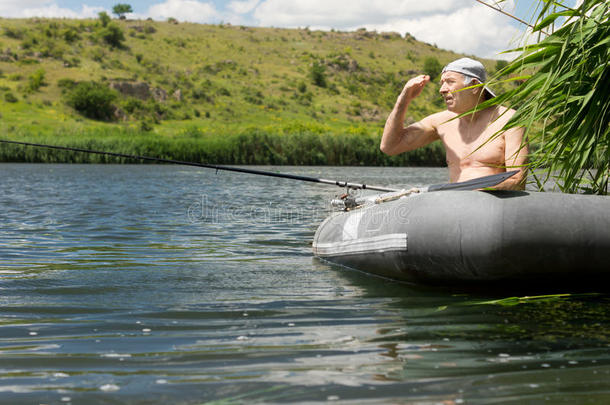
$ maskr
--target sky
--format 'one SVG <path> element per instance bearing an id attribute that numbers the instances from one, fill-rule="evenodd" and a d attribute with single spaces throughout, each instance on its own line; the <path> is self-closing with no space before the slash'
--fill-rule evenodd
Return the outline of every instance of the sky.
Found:
<path id="1" fill-rule="evenodd" d="M 99 12 L 105 11 L 112 16 L 112 7 L 119 2 L 131 5 L 134 12 L 126 17 L 136 19 L 152 18 L 156 20 L 166 20 L 171 16 L 179 21 L 217 24 L 222 22 L 238 25 L 291 28 L 308 27 L 312 29 L 349 31 L 364 28 L 381 32 L 392 31 L 402 34 L 409 33 L 419 40 L 436 45 L 441 48 L 484 58 L 509 59 L 499 52 L 516 47 L 523 38 L 526 27 L 502 14 L 472 0 L 247 0 L 33 0 L 0 0 L 0 17 L 10 18 L 39 17 L 95 18 Z M 529 21 L 536 8 L 537 0 L 484 0 L 488 3 L 498 4 L 502 9 L 523 19 Z"/>

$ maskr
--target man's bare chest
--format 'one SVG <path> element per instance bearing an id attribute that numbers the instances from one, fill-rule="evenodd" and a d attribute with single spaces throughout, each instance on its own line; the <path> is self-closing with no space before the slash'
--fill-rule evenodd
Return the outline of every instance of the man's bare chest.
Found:
<path id="1" fill-rule="evenodd" d="M 445 124 L 439 130 L 439 136 L 445 147 L 447 154 L 447 159 L 448 163 L 455 163 L 459 161 L 461 165 L 472 163 L 491 164 L 504 164 L 505 144 L 503 135 L 498 133 L 499 128 L 495 128 L 495 125 L 490 125 L 483 127 L 459 125 L 457 121 Z"/>

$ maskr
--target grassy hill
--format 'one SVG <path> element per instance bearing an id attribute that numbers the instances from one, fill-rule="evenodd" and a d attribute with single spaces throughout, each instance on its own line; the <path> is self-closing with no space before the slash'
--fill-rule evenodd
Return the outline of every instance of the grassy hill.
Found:
<path id="1" fill-rule="evenodd" d="M 461 56 L 395 33 L 311 31 L 307 29 L 287 29 L 145 21 L 100 19 L 91 20 L 41 19 L 0 19 L 0 137 L 34 141 L 220 163 L 309 164 L 443 164 L 444 157 L 438 146 L 397 158 L 383 157 L 377 147 L 384 122 L 406 80 L 412 76 L 433 70 Z M 1 146 L 0 160 L 35 161 L 96 161 L 102 158 Z M 443 107 L 436 80 L 410 108 L 408 120 L 416 120 Z M 496 61 L 483 61 L 492 72 Z M 95 108 L 87 110 L 81 103 L 91 103 Z M 106 98 L 92 98 L 96 91 Z"/>

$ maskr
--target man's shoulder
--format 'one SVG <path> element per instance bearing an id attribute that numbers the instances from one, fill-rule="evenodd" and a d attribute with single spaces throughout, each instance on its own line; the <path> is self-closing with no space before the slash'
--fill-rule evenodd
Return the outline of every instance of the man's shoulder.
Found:
<path id="1" fill-rule="evenodd" d="M 506 116 L 510 118 L 511 117 L 516 113 L 516 110 L 500 105 L 498 105 L 497 108 L 498 114 L 501 116 Z"/>
<path id="2" fill-rule="evenodd" d="M 432 114 L 421 120 L 430 123 L 436 126 L 438 126 L 447 122 L 451 120 L 457 116 L 457 114 L 449 111 L 445 110 Z"/>

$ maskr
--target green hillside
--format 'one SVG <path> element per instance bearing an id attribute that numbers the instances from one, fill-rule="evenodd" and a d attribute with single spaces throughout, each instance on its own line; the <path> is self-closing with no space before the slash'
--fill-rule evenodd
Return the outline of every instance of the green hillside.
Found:
<path id="1" fill-rule="evenodd" d="M 0 135 L 5 138 L 160 155 L 173 158 L 206 160 L 221 163 L 321 164 L 441 164 L 444 159 L 438 146 L 398 158 L 388 158 L 380 154 L 377 146 L 384 122 L 406 80 L 414 75 L 434 70 L 460 55 L 393 33 L 379 33 L 362 30 L 354 32 L 327 32 L 302 29 L 254 28 L 239 26 L 100 19 L 93 20 L 39 19 L 0 19 Z M 101 158 L 1 147 L 0 160 L 35 161 L 76 161 Z M 408 119 L 416 120 L 443 107 L 436 80 L 412 106 Z M 496 61 L 484 61 L 490 71 L 494 71 Z"/>

